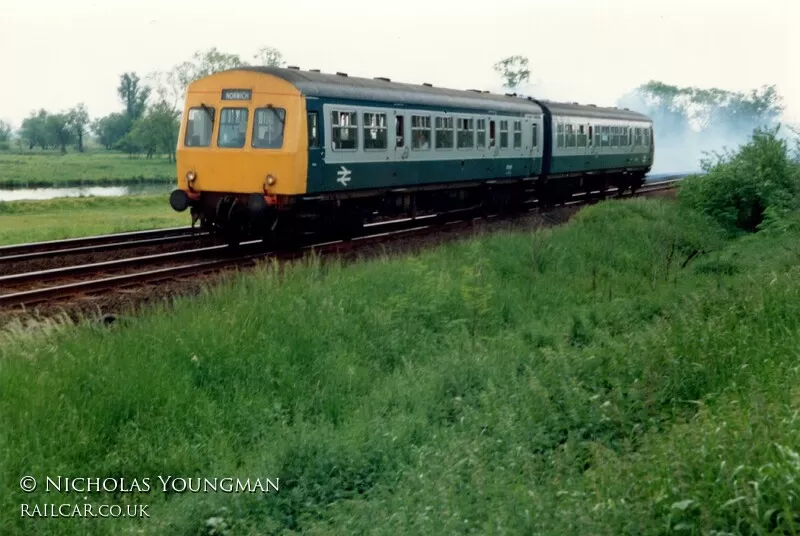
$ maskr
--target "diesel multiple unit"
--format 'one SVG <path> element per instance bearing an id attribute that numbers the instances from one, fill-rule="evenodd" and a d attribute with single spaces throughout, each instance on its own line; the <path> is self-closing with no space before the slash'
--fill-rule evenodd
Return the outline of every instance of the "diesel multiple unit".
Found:
<path id="1" fill-rule="evenodd" d="M 393 82 L 386 78 L 367 79 L 295 69 L 243 67 L 201 78 L 188 87 L 177 152 L 178 184 L 169 201 L 178 212 L 191 208 L 193 219 L 233 240 L 246 235 L 293 236 L 300 232 L 349 229 L 376 218 L 483 207 L 487 210 L 511 209 L 535 198 L 546 204 L 565 200 L 574 193 L 616 186 L 621 190 L 639 187 L 653 163 L 653 124 L 648 117 L 628 110 L 552 102 L 474 90 L 463 91 Z"/>

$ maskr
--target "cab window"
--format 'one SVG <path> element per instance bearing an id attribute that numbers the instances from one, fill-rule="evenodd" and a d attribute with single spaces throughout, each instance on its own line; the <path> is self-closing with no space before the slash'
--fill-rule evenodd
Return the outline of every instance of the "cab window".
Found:
<path id="1" fill-rule="evenodd" d="M 208 147 L 211 142 L 214 118 L 214 108 L 207 107 L 203 108 L 198 107 L 189 109 L 184 145 L 188 147 Z"/>
<path id="2" fill-rule="evenodd" d="M 255 110 L 252 140 L 251 145 L 255 148 L 281 148 L 283 142 L 285 118 L 286 114 L 285 109 L 281 108 L 267 107 L 269 108 L 259 108 Z"/>
<path id="3" fill-rule="evenodd" d="M 247 129 L 248 115 L 248 110 L 245 108 L 223 108 L 221 112 L 220 123 L 217 145 L 222 148 L 240 148 L 244 147 Z"/>

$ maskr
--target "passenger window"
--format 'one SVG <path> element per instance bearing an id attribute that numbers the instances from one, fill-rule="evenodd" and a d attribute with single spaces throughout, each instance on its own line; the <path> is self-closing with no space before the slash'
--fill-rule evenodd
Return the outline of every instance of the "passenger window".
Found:
<path id="1" fill-rule="evenodd" d="M 332 135 L 332 148 L 335 150 L 345 150 L 356 151 L 358 146 L 357 141 L 358 124 L 356 112 L 348 112 L 332 111 L 331 115 Z"/>
<path id="2" fill-rule="evenodd" d="M 514 121 L 513 148 L 522 148 L 522 121 Z"/>
<path id="3" fill-rule="evenodd" d="M 650 143 L 650 130 L 646 128 L 644 130 L 644 145 L 649 147 Z"/>
<path id="4" fill-rule="evenodd" d="M 576 136 L 574 126 L 575 125 L 567 124 L 565 128 L 566 128 L 566 133 L 565 138 L 567 147 L 572 148 L 576 147 Z"/>
<path id="5" fill-rule="evenodd" d="M 188 116 L 184 144 L 188 147 L 208 147 L 211 142 L 215 109 L 209 107 L 201 108 L 190 108 Z"/>
<path id="6" fill-rule="evenodd" d="M 619 145 L 619 140 L 618 127 L 612 125 L 611 130 L 611 146 L 614 147 L 618 147 Z"/>
<path id="7" fill-rule="evenodd" d="M 364 121 L 363 125 L 364 145 L 364 150 L 384 150 L 388 147 L 387 140 L 387 135 L 386 114 L 382 113 L 364 113 L 363 116 Z"/>
<path id="8" fill-rule="evenodd" d="M 500 120 L 500 148 L 508 148 L 509 144 L 508 121 L 506 120 Z"/>
<path id="9" fill-rule="evenodd" d="M 496 121 L 492 120 L 489 123 L 489 147 L 490 149 L 495 147 L 496 143 L 496 135 L 495 122 Z"/>
<path id="10" fill-rule="evenodd" d="M 585 125 L 578 125 L 577 144 L 578 147 L 585 147 L 586 145 L 586 138 Z"/>
<path id="11" fill-rule="evenodd" d="M 471 150 L 474 146 L 474 120 L 470 118 L 458 118 L 458 132 L 457 147 L 462 149 L 466 148 Z"/>
<path id="12" fill-rule="evenodd" d="M 480 149 L 485 148 L 486 144 L 486 119 L 477 119 L 477 148 Z"/>
<path id="13" fill-rule="evenodd" d="M 436 124 L 436 149 L 452 149 L 454 145 L 453 124 L 453 117 L 436 117 L 435 126 Z"/>
<path id="14" fill-rule="evenodd" d="M 220 125 L 217 145 L 221 148 L 241 148 L 245 145 L 248 117 L 248 109 L 244 108 L 223 108 L 221 112 Z"/>
<path id="15" fill-rule="evenodd" d="M 532 146 L 537 148 L 538 144 L 538 124 L 533 124 L 532 127 Z"/>
<path id="16" fill-rule="evenodd" d="M 308 112 L 307 115 L 308 141 L 308 145 L 309 149 L 314 149 L 319 148 L 318 114 L 317 112 Z"/>
<path id="17" fill-rule="evenodd" d="M 396 124 L 396 147 L 401 148 L 405 146 L 404 121 L 404 116 L 395 116 Z"/>
<path id="18" fill-rule="evenodd" d="M 610 145 L 610 140 L 609 127 L 607 126 L 602 126 L 602 147 L 609 147 Z"/>
<path id="19" fill-rule="evenodd" d="M 591 147 L 593 146 L 593 141 L 594 143 L 593 136 L 593 126 L 589 124 L 588 135 L 588 146 Z"/>
<path id="20" fill-rule="evenodd" d="M 430 116 L 420 116 L 416 115 L 412 117 L 412 124 L 411 128 L 412 134 L 412 149 L 417 150 L 430 150 L 432 133 L 431 130 L 431 120 Z"/>
<path id="21" fill-rule="evenodd" d="M 260 108 L 255 110 L 255 117 L 251 146 L 255 148 L 281 148 L 283 141 L 285 118 L 285 108 Z"/>
<path id="22" fill-rule="evenodd" d="M 564 147 L 564 124 L 562 123 L 558 123 L 557 126 L 557 147 Z"/>

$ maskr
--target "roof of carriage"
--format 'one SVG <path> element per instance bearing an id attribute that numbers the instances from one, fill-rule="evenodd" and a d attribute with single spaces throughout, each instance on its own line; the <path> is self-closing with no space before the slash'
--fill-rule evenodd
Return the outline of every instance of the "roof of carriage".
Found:
<path id="1" fill-rule="evenodd" d="M 350 76 L 344 73 L 323 73 L 315 70 L 307 71 L 294 68 L 245 66 L 232 69 L 250 71 L 279 77 L 292 84 L 305 96 L 399 103 L 406 105 L 415 105 L 483 109 L 498 112 L 541 114 L 542 109 L 534 98 L 510 94 L 499 94 L 476 90 L 459 90 L 436 87 L 429 84 L 413 84 L 396 82 L 384 77 L 368 78 Z M 556 115 L 637 120 L 650 121 L 647 117 L 636 112 L 614 108 L 606 108 L 586 105 L 540 101 Z"/>

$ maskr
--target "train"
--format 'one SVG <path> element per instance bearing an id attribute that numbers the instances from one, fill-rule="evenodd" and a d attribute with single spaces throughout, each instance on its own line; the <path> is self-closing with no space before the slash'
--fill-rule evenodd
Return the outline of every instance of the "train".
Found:
<path id="1" fill-rule="evenodd" d="M 513 93 L 499 94 L 477 89 L 459 90 L 397 82 L 385 77 L 367 78 L 288 67 L 244 67 L 225 70 L 196 80 L 187 87 L 177 149 L 177 188 L 170 193 L 170 206 L 177 212 L 190 211 L 193 222 L 234 244 L 249 236 L 282 243 L 315 234 L 351 236 L 368 222 L 456 211 L 477 211 L 483 214 L 519 210 L 532 202 L 544 205 L 563 203 L 576 193 L 637 190 L 654 163 L 653 123 L 649 117 L 631 110 L 542 100 Z"/>

